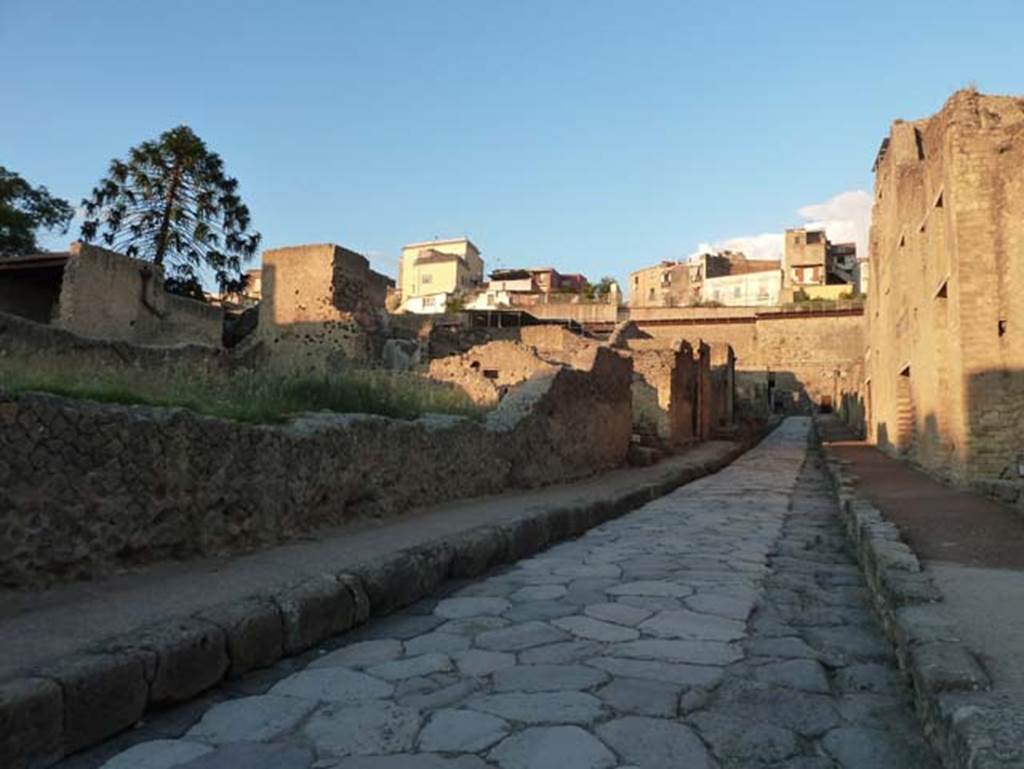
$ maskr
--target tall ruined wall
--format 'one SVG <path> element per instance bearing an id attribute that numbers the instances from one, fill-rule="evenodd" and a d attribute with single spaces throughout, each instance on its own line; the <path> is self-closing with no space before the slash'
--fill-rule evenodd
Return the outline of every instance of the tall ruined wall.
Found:
<path id="1" fill-rule="evenodd" d="M 697 380 L 698 372 L 692 348 L 688 343 L 681 341 L 668 348 L 657 340 L 628 340 L 620 354 L 631 359 L 633 364 L 632 397 L 634 429 L 638 432 L 652 428 L 657 436 L 671 447 L 683 445 L 696 439 Z"/>
<path id="2" fill-rule="evenodd" d="M 165 293 L 163 270 L 153 264 L 90 245 L 78 243 L 71 246 L 71 256 L 65 266 L 54 325 L 83 336 L 152 345 L 168 345 L 188 343 L 220 347 L 223 324 L 223 311 L 213 305 Z"/>
<path id="3" fill-rule="evenodd" d="M 1024 307 L 1020 301 L 1024 274 L 1024 99 L 988 96 L 969 90 L 955 93 L 937 114 L 925 120 L 895 123 L 877 159 L 868 309 L 870 349 L 865 397 L 870 434 L 884 449 L 905 454 L 925 467 L 958 480 L 1015 473 L 1016 458 L 1024 449 Z"/>
<path id="4" fill-rule="evenodd" d="M 318 528 L 386 517 L 440 501 L 579 478 L 623 463 L 630 442 L 630 364 L 608 349 L 594 351 L 589 366 L 534 378 L 515 390 L 483 421 L 436 415 L 410 421 L 363 415 L 307 415 L 284 426 L 260 426 L 201 416 L 187 410 L 101 404 L 34 394 L 0 393 L 0 575 L 0 585 L 19 586 L 100 575 L 136 564 L 200 554 L 226 554 L 274 544 Z"/>
<path id="5" fill-rule="evenodd" d="M 262 284 L 263 297 L 256 339 L 263 342 L 267 349 L 269 366 L 279 370 L 300 373 L 318 373 L 341 369 L 350 364 L 364 364 L 377 358 L 380 341 L 378 334 L 384 323 L 384 306 L 387 290 L 392 283 L 388 278 L 371 270 L 365 257 L 334 244 L 317 244 L 268 250 L 263 253 Z"/>
<path id="6" fill-rule="evenodd" d="M 803 409 L 811 402 L 835 408 L 845 394 L 861 392 L 861 368 L 866 348 L 864 317 L 859 310 L 801 312 L 771 311 L 749 308 L 679 308 L 673 309 L 630 311 L 630 318 L 642 333 L 670 344 L 676 340 L 685 340 L 696 346 L 701 341 L 710 345 L 728 345 L 734 351 L 736 372 L 741 372 L 740 409 L 747 413 L 763 413 L 770 380 L 778 400 L 794 403 L 794 408 Z"/>
<path id="7" fill-rule="evenodd" d="M 735 367 L 735 353 L 729 345 L 718 343 L 710 344 L 710 356 L 709 361 L 712 386 L 713 390 L 712 407 L 712 424 L 717 429 L 726 428 L 734 423 L 735 415 L 735 396 L 736 390 Z"/>

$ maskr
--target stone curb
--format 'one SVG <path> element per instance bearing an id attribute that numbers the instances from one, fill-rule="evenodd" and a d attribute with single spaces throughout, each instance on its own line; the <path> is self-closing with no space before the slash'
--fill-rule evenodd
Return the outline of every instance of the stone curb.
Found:
<path id="1" fill-rule="evenodd" d="M 371 616 L 387 614 L 432 594 L 447 578 L 473 578 L 501 564 L 514 562 L 633 510 L 692 481 L 722 469 L 758 443 L 781 422 L 775 420 L 718 459 L 682 470 L 672 477 L 603 500 L 543 510 L 512 523 L 478 526 L 449 541 L 441 539 L 397 552 L 388 560 L 359 564 L 348 573 L 325 574 L 268 594 L 203 610 L 191 616 L 168 619 L 33 670 L 31 675 L 0 682 L 0 765 L 10 769 L 47 767 L 72 753 L 105 740 L 137 722 L 148 708 L 183 702 L 224 681 L 303 652 L 325 640 L 360 625 Z"/>
<path id="2" fill-rule="evenodd" d="M 910 678 L 916 708 L 927 735 L 945 766 L 960 769 L 1019 769 L 1024 766 L 1024 720 L 1000 707 L 991 693 L 991 682 L 975 653 L 962 641 L 956 626 L 923 616 L 920 607 L 943 601 L 942 592 L 922 569 L 916 554 L 900 539 L 899 530 L 870 502 L 855 492 L 856 476 L 848 472 L 847 463 L 822 444 L 815 429 L 814 440 L 821 446 L 837 498 L 844 527 L 853 545 L 877 614 L 895 650 L 900 667 Z"/>

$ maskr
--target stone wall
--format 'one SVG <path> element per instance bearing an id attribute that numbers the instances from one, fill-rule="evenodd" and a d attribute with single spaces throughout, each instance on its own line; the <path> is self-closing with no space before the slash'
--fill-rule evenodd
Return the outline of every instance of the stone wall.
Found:
<path id="1" fill-rule="evenodd" d="M 686 341 L 681 341 L 668 348 L 656 340 L 627 340 L 625 349 L 619 350 L 620 354 L 631 359 L 633 363 L 632 398 L 634 430 L 643 433 L 649 430 L 659 439 L 672 448 L 685 445 L 696 439 L 697 378 L 698 372 L 692 347 Z"/>
<path id="2" fill-rule="evenodd" d="M 967 89 L 954 94 L 937 114 L 924 120 L 895 122 L 877 157 L 870 263 L 868 384 L 862 398 L 870 437 L 888 451 L 905 455 L 932 472 L 958 480 L 1017 476 L 1018 457 L 1024 453 L 1024 337 L 1024 185 L 1024 99 L 984 95 Z"/>
<path id="3" fill-rule="evenodd" d="M 0 585 L 20 586 L 97 576 L 139 563 L 204 554 L 228 554 L 274 544 L 323 527 L 383 518 L 441 501 L 579 478 L 621 464 L 629 447 L 631 420 L 629 394 L 631 366 L 609 349 L 592 350 L 588 364 L 533 378 L 510 393 L 484 421 L 436 415 L 409 422 L 365 415 L 306 415 L 284 426 L 259 426 L 200 416 L 187 410 L 99 404 L 36 394 L 0 393 Z"/>
<path id="4" fill-rule="evenodd" d="M 139 345 L 128 342 L 84 337 L 53 326 L 34 322 L 21 317 L 0 312 L 0 356 L 27 367 L 45 367 L 51 369 L 65 366 L 80 371 L 144 370 L 148 372 L 161 371 L 176 377 L 215 378 L 229 375 L 232 371 L 254 367 L 259 361 L 250 354 L 233 354 L 222 348 L 183 344 L 168 346 Z"/>
<path id="5" fill-rule="evenodd" d="M 586 338 L 573 332 L 561 325 L 553 324 L 541 324 L 543 325 L 524 326 L 517 329 L 518 337 L 521 342 L 534 348 L 542 354 L 574 355 L 597 345 L 596 340 Z"/>
<path id="6" fill-rule="evenodd" d="M 82 336 L 150 345 L 197 344 L 220 347 L 223 328 L 223 311 L 218 307 L 194 300 L 169 294 L 164 289 L 163 270 L 151 263 L 86 244 L 74 243 L 70 250 L 70 256 L 64 268 L 58 304 L 53 320 L 54 325 Z"/>
<path id="7" fill-rule="evenodd" d="M 861 398 L 863 361 L 866 348 L 863 311 L 859 310 L 826 310 L 811 312 L 766 311 L 749 308 L 668 308 L 630 311 L 631 321 L 642 334 L 668 344 L 684 339 L 692 344 L 727 345 L 735 353 L 735 369 L 742 382 L 737 388 L 739 398 L 736 407 L 745 413 L 761 415 L 765 406 L 772 406 L 766 391 L 773 391 L 772 399 L 786 411 L 807 411 L 811 406 L 837 408 L 845 399 Z"/>
<path id="8" fill-rule="evenodd" d="M 535 349 L 514 341 L 494 341 L 474 347 L 465 353 L 431 360 L 428 367 L 428 375 L 431 379 L 450 383 L 461 389 L 476 403 L 489 405 L 497 403 L 509 389 L 535 376 L 551 374 L 557 367 L 539 357 Z"/>
<path id="9" fill-rule="evenodd" d="M 735 371 L 735 355 L 730 345 L 719 343 L 709 345 L 709 359 L 710 375 L 713 393 L 711 402 L 712 410 L 711 420 L 714 430 L 720 430 L 727 429 L 735 423 L 735 394 L 736 390 Z"/>
<path id="10" fill-rule="evenodd" d="M 370 269 L 368 260 L 360 254 L 333 244 L 319 244 L 271 249 L 263 253 L 262 298 L 258 330 L 250 344 L 263 343 L 267 350 L 268 364 L 275 369 L 289 373 L 321 373 L 340 370 L 350 365 L 366 364 L 379 358 L 383 341 L 382 332 L 387 321 L 384 309 L 388 288 L 394 285 L 390 279 Z"/>

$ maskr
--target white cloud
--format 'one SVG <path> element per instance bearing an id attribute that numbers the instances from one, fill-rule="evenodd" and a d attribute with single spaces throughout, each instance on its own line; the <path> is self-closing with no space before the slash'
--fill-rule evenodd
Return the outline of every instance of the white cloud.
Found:
<path id="1" fill-rule="evenodd" d="M 796 213 L 804 220 L 798 226 L 825 230 L 828 238 L 833 242 L 856 242 L 858 257 L 866 257 L 868 253 L 868 233 L 870 226 L 873 197 L 869 193 L 859 189 L 840 193 L 821 203 L 809 204 L 798 209 Z M 784 236 L 782 232 L 728 238 L 714 243 L 701 243 L 691 257 L 710 251 L 728 249 L 742 252 L 750 259 L 782 259 L 784 247 Z"/>
<path id="2" fill-rule="evenodd" d="M 828 238 L 833 242 L 856 242 L 858 257 L 866 257 L 868 253 L 868 235 L 870 227 L 873 198 L 871 194 L 863 190 L 854 190 L 841 193 L 822 203 L 808 205 L 798 209 L 798 214 L 809 222 L 805 225 L 824 227 Z"/>

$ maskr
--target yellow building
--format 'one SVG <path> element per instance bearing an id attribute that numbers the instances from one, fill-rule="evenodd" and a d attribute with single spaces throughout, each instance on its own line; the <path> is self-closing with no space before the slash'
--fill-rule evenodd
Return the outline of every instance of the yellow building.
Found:
<path id="1" fill-rule="evenodd" d="M 474 290 L 483 283 L 484 265 L 478 248 L 467 238 L 460 238 L 414 243 L 403 247 L 399 267 L 399 285 L 401 292 L 402 308 L 411 312 L 443 312 L 449 298 Z"/>

